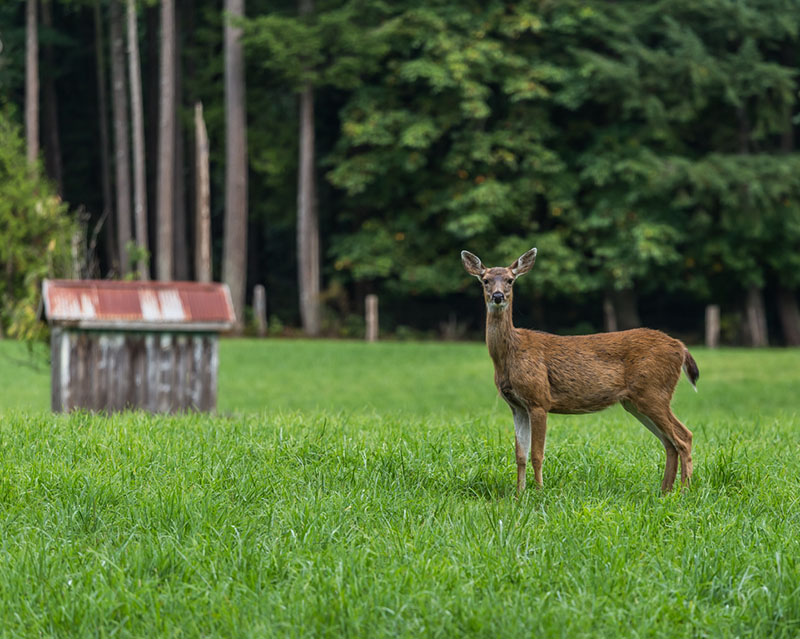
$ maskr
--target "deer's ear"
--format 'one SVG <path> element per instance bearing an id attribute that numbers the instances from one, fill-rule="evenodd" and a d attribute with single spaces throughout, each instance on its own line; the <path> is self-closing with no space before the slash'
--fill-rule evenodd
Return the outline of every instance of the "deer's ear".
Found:
<path id="1" fill-rule="evenodd" d="M 461 257 L 464 268 L 468 273 L 477 277 L 481 277 L 485 269 L 480 259 L 475 255 L 465 250 L 461 252 Z"/>
<path id="2" fill-rule="evenodd" d="M 537 248 L 532 248 L 517 259 L 509 268 L 513 273 L 516 278 L 523 274 L 528 272 L 533 267 L 537 253 Z"/>

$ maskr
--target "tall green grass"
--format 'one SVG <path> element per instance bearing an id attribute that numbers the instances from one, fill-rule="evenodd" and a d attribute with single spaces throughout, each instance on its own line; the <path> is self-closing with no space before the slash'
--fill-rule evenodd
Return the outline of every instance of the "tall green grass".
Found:
<path id="1" fill-rule="evenodd" d="M 792 351 L 692 351 L 702 369 L 698 395 L 682 380 L 673 406 L 695 434 L 695 482 L 689 491 L 662 497 L 663 450 L 653 436 L 618 407 L 592 416 L 550 418 L 544 489 L 514 498 L 513 430 L 507 409 L 496 399 L 488 356 L 481 345 L 228 341 L 221 345 L 220 415 L 148 416 L 143 414 L 50 416 L 47 411 L 47 376 L 28 369 L 0 371 L 3 388 L 0 433 L 0 636 L 371 637 L 397 636 L 560 637 L 797 636 L 800 632 L 800 423 L 797 406 L 800 354 Z"/>

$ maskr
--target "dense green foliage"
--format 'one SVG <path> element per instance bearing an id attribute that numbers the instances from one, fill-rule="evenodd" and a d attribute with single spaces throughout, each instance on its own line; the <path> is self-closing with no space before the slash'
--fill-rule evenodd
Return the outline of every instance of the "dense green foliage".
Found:
<path id="1" fill-rule="evenodd" d="M 514 499 L 513 427 L 506 407 L 496 400 L 486 348 L 475 345 L 367 344 L 347 342 L 222 341 L 220 416 L 50 416 L 37 401 L 27 404 L 19 398 L 39 384 L 46 405 L 47 376 L 16 365 L 18 344 L 2 343 L 0 416 L 0 636 L 362 636 L 594 637 L 599 636 L 796 636 L 800 617 L 796 588 L 800 575 L 796 390 L 800 368 L 797 351 L 693 351 L 702 371 L 697 395 L 681 380 L 674 409 L 695 433 L 695 484 L 686 494 L 658 495 L 664 450 L 646 430 L 619 408 L 588 416 L 550 418 L 544 489 Z"/>
<path id="2" fill-rule="evenodd" d="M 553 330 L 601 328 L 601 300 L 622 293 L 639 306 L 644 322 L 698 335 L 705 303 L 719 303 L 732 323 L 748 287 L 767 293 L 771 322 L 777 325 L 772 295 L 781 289 L 796 301 L 800 276 L 800 155 L 796 151 L 800 2 L 724 0 L 458 2 L 403 0 L 319 0 L 312 15 L 299 17 L 295 2 L 248 1 L 245 29 L 250 186 L 249 281 L 267 283 L 274 316 L 283 324 L 297 324 L 294 234 L 297 154 L 297 90 L 309 82 L 315 90 L 320 216 L 328 331 L 347 335 L 366 291 L 380 292 L 384 324 L 434 329 L 454 310 L 476 331 L 480 309 L 456 256 L 467 247 L 490 263 L 509 261 L 534 244 L 540 249 L 535 274 L 521 282 L 538 325 Z M 54 2 L 54 29 L 42 31 L 42 41 L 55 49 L 58 67 L 42 71 L 56 77 L 65 136 L 65 198 L 99 215 L 96 137 L 94 60 L 83 45 L 94 37 L 89 2 Z M 214 229 L 222 232 L 223 171 L 222 15 L 218 4 L 195 0 L 179 6 L 183 136 L 190 157 L 190 107 L 198 98 L 205 103 L 211 142 Z M 144 2 L 141 17 L 150 170 L 155 161 L 158 7 Z M 22 8 L 0 8 L 0 29 L 6 45 L 0 63 L 7 76 L 0 89 L 20 100 Z"/>
<path id="3" fill-rule="evenodd" d="M 537 303 L 597 298 L 608 291 L 634 290 L 651 298 L 669 294 L 737 306 L 744 288 L 772 283 L 795 290 L 800 232 L 800 156 L 793 154 L 797 88 L 797 3 L 662 2 L 458 3 L 344 3 L 385 11 L 349 26 L 368 36 L 362 41 L 340 35 L 364 61 L 359 78 L 339 110 L 337 140 L 327 160 L 327 180 L 345 194 L 336 199 L 329 250 L 333 280 L 381 282 L 380 290 L 403 296 L 431 296 L 462 291 L 468 281 L 454 257 L 458 248 L 469 247 L 494 260 L 506 260 L 537 244 L 541 257 L 534 276 L 520 284 L 536 296 Z M 322 10 L 316 23 L 289 17 L 252 20 L 248 44 L 270 70 L 305 79 L 301 65 L 293 72 L 281 56 L 297 38 L 284 25 L 288 21 L 312 38 L 327 14 Z M 313 80 L 322 88 L 331 84 L 323 73 L 340 62 L 335 55 Z M 381 55 L 380 68 L 374 72 L 374 55 Z M 554 323 L 563 329 L 566 318 L 558 316 Z"/>
<path id="4" fill-rule="evenodd" d="M 38 337 L 43 328 L 37 317 L 41 302 L 41 283 L 45 277 L 66 276 L 70 262 L 70 245 L 75 227 L 67 211 L 67 207 L 55 194 L 51 185 L 36 176 L 36 170 L 27 166 L 24 143 L 20 131 L 8 114 L 0 108 L 0 239 L 0 335 L 4 331 L 13 336 L 28 339 Z"/>

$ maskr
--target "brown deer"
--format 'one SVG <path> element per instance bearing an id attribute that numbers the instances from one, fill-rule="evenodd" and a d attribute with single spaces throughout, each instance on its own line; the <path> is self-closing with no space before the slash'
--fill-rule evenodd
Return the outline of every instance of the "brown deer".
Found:
<path id="1" fill-rule="evenodd" d="M 692 474 L 692 434 L 672 413 L 670 404 L 682 367 L 695 390 L 699 372 L 696 363 L 682 342 L 656 330 L 640 328 L 625 331 L 579 336 L 561 336 L 513 327 L 512 319 L 513 284 L 517 278 L 531 270 L 538 251 L 534 247 L 507 267 L 485 268 L 478 257 L 467 251 L 461 253 L 464 269 L 481 280 L 487 309 L 486 342 L 494 365 L 496 386 L 513 413 L 517 470 L 517 490 L 519 494 L 525 489 L 527 457 L 530 453 L 537 488 L 542 487 L 542 468 L 545 444 L 547 413 L 566 414 L 593 413 L 618 402 L 661 441 L 666 451 L 666 464 L 661 490 L 666 493 L 673 488 L 679 459 L 681 466 L 681 484 L 688 484 Z"/>

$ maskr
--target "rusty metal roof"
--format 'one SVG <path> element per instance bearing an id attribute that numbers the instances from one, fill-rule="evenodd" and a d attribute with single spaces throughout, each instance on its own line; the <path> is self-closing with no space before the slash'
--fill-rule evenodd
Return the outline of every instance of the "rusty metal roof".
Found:
<path id="1" fill-rule="evenodd" d="M 231 328 L 235 320 L 229 289 L 226 284 L 189 282 L 153 282 L 98 280 L 44 280 L 43 293 L 46 317 L 51 323 L 97 329 L 223 331 Z"/>

